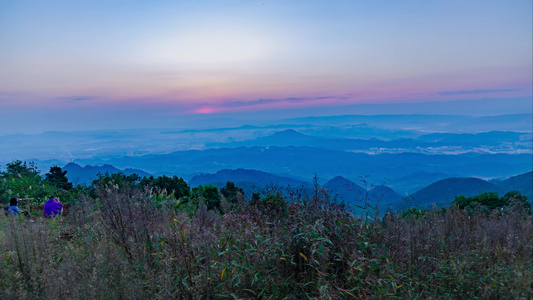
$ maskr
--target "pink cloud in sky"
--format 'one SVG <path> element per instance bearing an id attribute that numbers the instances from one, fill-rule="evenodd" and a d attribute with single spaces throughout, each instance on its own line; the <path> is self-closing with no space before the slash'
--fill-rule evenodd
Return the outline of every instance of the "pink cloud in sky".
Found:
<path id="1" fill-rule="evenodd" d="M 193 113 L 198 114 L 211 114 L 217 112 L 217 110 L 216 109 L 212 107 L 208 107 L 204 106 L 205 107 L 201 107 L 194 110 Z"/>

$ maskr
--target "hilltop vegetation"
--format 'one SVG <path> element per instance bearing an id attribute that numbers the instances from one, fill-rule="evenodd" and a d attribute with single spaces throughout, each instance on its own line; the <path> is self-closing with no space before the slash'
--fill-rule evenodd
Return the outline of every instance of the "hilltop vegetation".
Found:
<path id="1" fill-rule="evenodd" d="M 485 211 L 487 214 L 496 209 L 501 209 L 506 208 L 513 203 L 517 205 L 523 206 L 527 211 L 531 212 L 531 205 L 528 203 L 527 198 L 516 191 L 512 191 L 507 193 L 502 197 L 498 197 L 498 195 L 494 193 L 486 192 L 479 195 L 474 196 L 470 197 L 466 197 L 462 195 L 456 197 L 452 204 L 452 205 L 456 205 L 459 209 L 464 209 L 470 212 L 476 211 Z"/>
<path id="2" fill-rule="evenodd" d="M 132 182 L 136 182 L 143 188 L 167 189 L 169 185 L 162 182 L 181 180 L 189 190 L 200 185 L 206 186 L 211 185 L 221 189 L 230 181 L 242 189 L 245 199 L 250 200 L 254 193 L 266 196 L 274 191 L 290 199 L 292 195 L 307 196 L 312 194 L 313 184 L 307 180 L 248 169 L 222 170 L 212 174 L 199 174 L 186 181 L 176 176 L 153 176 L 142 171 L 133 169 L 121 170 L 109 165 L 82 167 L 74 163 L 67 164 L 64 169 L 56 166 L 50 168 L 49 172 L 43 176 L 34 163 L 15 161 L 6 165 L 6 170 L 2 173 L 4 182 L 0 184 L 0 191 L 6 200 L 12 195 L 31 199 L 36 204 L 41 204 L 52 194 L 60 195 L 65 201 L 71 201 L 81 192 L 87 193 L 102 175 L 126 176 Z M 502 195 L 511 191 L 517 191 L 526 196 L 530 202 L 533 198 L 533 171 L 501 180 L 486 181 L 478 178 L 447 178 L 433 182 L 413 193 L 398 194 L 392 187 L 397 187 L 397 182 L 376 185 L 369 181 L 369 177 L 360 177 L 355 182 L 338 175 L 322 184 L 327 190 L 330 198 L 343 203 L 351 210 L 359 214 L 362 207 L 377 209 L 381 215 L 390 210 L 403 210 L 408 208 L 408 203 L 413 201 L 422 208 L 429 208 L 435 205 L 442 207 L 448 206 L 458 195 L 472 196 L 487 192 L 492 192 Z M 412 176 L 417 178 L 426 177 L 430 179 L 440 177 L 444 174 L 419 173 L 399 180 L 405 184 L 410 181 Z M 71 182 L 79 182 L 86 182 L 82 186 Z M 39 185 L 40 189 L 31 188 Z M 416 182 L 421 182 L 418 178 Z"/>

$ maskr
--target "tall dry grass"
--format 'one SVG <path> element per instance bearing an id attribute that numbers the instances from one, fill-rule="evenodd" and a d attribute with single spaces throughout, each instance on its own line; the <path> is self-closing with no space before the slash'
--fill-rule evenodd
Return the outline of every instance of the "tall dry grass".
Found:
<path id="1" fill-rule="evenodd" d="M 60 220 L 37 219 L 32 223 L 22 218 L 0 217 L 0 298 L 8 299 L 268 299 L 431 298 L 495 298 L 524 299 L 533 297 L 533 219 L 523 208 L 516 206 L 489 214 L 470 214 L 456 208 L 427 211 L 423 214 L 406 217 L 393 213 L 372 221 L 354 216 L 342 206 L 331 201 L 323 190 L 318 190 L 309 198 L 289 203 L 279 196 L 273 195 L 251 203 L 240 200 L 236 205 L 222 201 L 220 211 L 209 211 L 201 200 L 184 203 L 127 187 L 99 186 L 96 199 L 85 195 L 70 209 L 70 215 Z"/>

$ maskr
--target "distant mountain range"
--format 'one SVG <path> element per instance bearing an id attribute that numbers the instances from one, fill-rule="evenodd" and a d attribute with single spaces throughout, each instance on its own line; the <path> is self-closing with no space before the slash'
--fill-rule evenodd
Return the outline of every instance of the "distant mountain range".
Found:
<path id="1" fill-rule="evenodd" d="M 50 166 L 47 161 L 58 160 L 63 164 L 78 159 L 100 158 L 108 160 L 123 156 L 140 156 L 148 154 L 163 154 L 178 151 L 219 147 L 260 146 L 252 144 L 254 140 L 262 146 L 303 146 L 329 148 L 335 150 L 353 150 L 373 148 L 401 149 L 412 152 L 427 150 L 429 144 L 433 153 L 448 153 L 449 149 L 440 149 L 440 144 L 449 147 L 469 147 L 468 151 L 484 151 L 488 146 L 491 153 L 511 153 L 516 149 L 532 152 L 531 139 L 516 144 L 517 135 L 531 135 L 532 129 L 531 99 L 523 99 L 519 102 L 529 105 L 529 109 L 523 109 L 524 113 L 476 117 L 464 115 L 443 115 L 441 110 L 438 114 L 403 114 L 398 108 L 381 115 L 352 115 L 320 116 L 297 118 L 266 120 L 251 118 L 246 120 L 224 119 L 206 119 L 195 122 L 185 122 L 179 127 L 157 129 L 101 130 L 68 132 L 52 131 L 35 134 L 20 134 L 0 135 L 0 163 L 5 164 L 14 159 L 38 161 L 43 162 L 44 170 Z M 309 137 L 297 137 L 292 144 L 281 134 L 270 139 L 269 136 L 284 129 L 297 131 Z M 485 101 L 461 101 L 461 107 L 468 105 L 477 110 L 482 106 L 496 105 L 496 102 L 489 102 Z M 447 136 L 443 139 L 438 137 L 443 131 Z M 505 113 L 504 108 L 494 113 Z M 476 148 L 481 145 L 485 145 L 480 149 Z M 268 139 L 274 141 L 270 145 Z M 111 161 L 103 163 L 115 164 Z M 352 112 L 361 110 L 346 110 Z M 417 108 L 418 104 L 410 108 Z"/>
<path id="2" fill-rule="evenodd" d="M 506 110 L 506 103 L 496 100 L 481 99 L 474 101 L 460 101 L 463 115 L 443 115 L 451 112 L 444 107 L 456 109 L 459 102 L 450 106 L 450 102 L 401 105 L 364 105 L 345 110 L 346 115 L 333 115 L 321 109 L 298 114 L 301 118 L 279 115 L 276 120 L 266 120 L 251 111 L 246 120 L 227 118 L 215 119 L 207 115 L 193 122 L 182 122 L 172 128 L 153 129 L 105 130 L 66 132 L 47 132 L 36 134 L 14 134 L 0 136 L 0 165 L 16 159 L 36 162 L 43 174 L 53 165 L 64 166 L 72 183 L 90 183 L 98 173 L 136 173 L 142 176 L 178 175 L 193 185 L 211 183 L 222 187 L 229 179 L 241 186 L 249 196 L 253 192 L 290 184 L 291 188 L 301 187 L 302 193 L 312 191 L 311 181 L 315 174 L 326 184 L 331 196 L 346 202 L 363 199 L 392 208 L 404 197 L 413 196 L 423 205 L 447 203 L 458 193 L 468 195 L 482 190 L 503 193 L 514 188 L 527 195 L 531 195 L 531 175 L 527 175 L 533 168 L 533 148 L 531 99 L 514 99 L 522 108 L 519 114 Z M 349 115 L 354 112 L 365 115 Z M 364 177 L 366 184 L 358 179 Z"/>
<path id="3" fill-rule="evenodd" d="M 373 148 L 400 148 L 411 149 L 419 147 L 441 146 L 431 142 L 422 142 L 411 139 L 399 139 L 391 141 L 386 141 L 374 138 L 366 139 L 326 138 L 308 135 L 304 134 L 292 129 L 288 129 L 283 131 L 279 131 L 273 134 L 268 136 L 246 141 L 229 143 L 210 144 L 210 146 L 225 147 L 250 147 L 254 146 L 263 147 L 269 147 L 273 146 L 282 147 L 287 147 L 291 146 L 298 147 L 303 146 L 314 147 L 338 150 L 365 150 Z"/>
<path id="4" fill-rule="evenodd" d="M 518 143 L 524 134 L 519 132 L 508 132 L 496 131 L 473 134 L 461 133 L 436 133 L 424 135 L 414 138 L 400 138 L 389 140 L 385 140 L 374 138 L 364 139 L 342 138 L 330 138 L 308 135 L 292 129 L 286 129 L 267 136 L 261 137 L 255 139 L 237 142 L 213 143 L 207 144 L 208 147 L 270 147 L 274 146 L 281 147 L 287 147 L 291 146 L 298 147 L 306 146 L 311 147 L 345 151 L 368 150 L 374 149 L 376 153 L 383 151 L 412 152 L 421 152 L 456 151 L 460 152 L 479 151 L 493 152 L 497 149 L 503 152 L 503 146 L 510 148 L 509 151 L 520 149 L 526 150 L 531 148 L 530 146 L 522 145 Z M 446 147 L 451 149 L 442 149 Z"/>
<path id="5" fill-rule="evenodd" d="M 449 143 L 459 145 L 494 145 L 498 143 L 505 142 L 515 142 L 519 141 L 521 136 L 524 136 L 524 133 L 520 132 L 502 131 L 492 131 L 488 132 L 483 132 L 474 134 L 472 133 L 436 133 L 428 134 L 417 137 L 417 140 L 428 142 L 434 142 Z"/>
<path id="6" fill-rule="evenodd" d="M 362 187 L 354 182 L 338 175 L 322 185 L 327 191 L 332 200 L 345 203 L 357 212 L 362 212 L 361 207 L 372 208 L 378 206 L 381 213 L 390 210 L 403 209 L 416 204 L 423 208 L 429 208 L 435 205 L 440 207 L 447 206 L 459 195 L 472 196 L 487 192 L 494 192 L 502 195 L 509 191 L 516 190 L 528 197 L 529 201 L 533 200 L 533 172 L 528 172 L 494 184 L 478 178 L 446 178 L 435 182 L 410 195 L 402 196 L 390 187 L 383 185 Z M 245 190 L 245 194 L 248 199 L 252 192 L 261 192 L 267 185 L 274 185 L 280 188 L 290 185 L 294 187 L 300 187 L 310 196 L 313 189 L 311 183 L 290 178 L 252 170 L 239 169 L 237 170 L 223 170 L 213 174 L 205 174 L 194 177 L 190 183 L 192 187 L 201 184 L 213 184 L 221 187 L 225 185 L 226 181 L 232 181 Z M 361 177 L 360 184 L 368 184 Z"/>
<path id="7" fill-rule="evenodd" d="M 127 168 L 127 169 L 122 170 L 110 165 L 95 166 L 87 165 L 83 167 L 75 163 L 70 163 L 61 168 L 65 171 L 67 171 L 66 175 L 70 182 L 71 182 L 75 185 L 80 184 L 89 184 L 95 179 L 98 174 L 102 174 L 109 173 L 107 174 L 123 173 L 126 175 L 136 174 L 142 177 L 150 176 L 150 174 L 141 170 Z"/>
<path id="8" fill-rule="evenodd" d="M 290 185 L 296 187 L 302 186 L 309 187 L 312 185 L 308 182 L 288 177 L 280 176 L 265 172 L 255 170 L 239 169 L 233 170 L 225 169 L 212 174 L 203 174 L 194 176 L 189 182 L 190 186 L 194 187 L 200 185 L 210 184 L 220 182 L 225 184 L 227 181 L 238 182 L 252 182 L 256 184 L 265 186 L 271 184 L 273 185 L 284 186 Z"/>
<path id="9" fill-rule="evenodd" d="M 341 176 L 336 176 L 321 186 L 326 189 L 331 200 L 344 203 L 358 213 L 364 212 L 361 207 L 365 207 L 371 211 L 378 206 L 381 214 L 389 210 L 405 209 L 409 205 L 417 205 L 423 208 L 429 208 L 435 205 L 439 207 L 448 206 L 457 195 L 472 196 L 487 192 L 494 192 L 502 195 L 510 191 L 515 190 L 520 192 L 533 202 L 533 170 L 504 180 L 491 182 L 477 178 L 469 177 L 454 177 L 437 180 L 413 193 L 402 195 L 397 192 L 390 186 L 394 186 L 394 182 L 384 185 L 374 185 L 363 177 L 359 178 L 358 184 Z M 231 181 L 244 190 L 245 196 L 249 200 L 253 192 L 257 192 L 263 195 L 274 192 L 279 192 L 288 198 L 309 197 L 313 192 L 313 185 L 308 181 L 261 171 L 240 168 L 234 170 L 226 169 L 210 174 L 201 174 L 193 176 L 188 182 L 191 187 L 210 184 L 220 187 L 225 186 L 226 182 Z M 123 173 L 127 175 L 136 174 L 142 177 L 151 175 L 139 169 L 119 169 L 111 165 L 94 166 L 88 165 L 82 167 L 75 163 L 69 163 L 63 167 L 70 181 L 76 184 L 88 184 L 100 173 Z M 420 173 L 411 176 L 422 176 L 427 173 Z M 433 174 L 434 178 L 443 174 Z"/>
<path id="10" fill-rule="evenodd" d="M 497 130 L 527 132 L 531 132 L 531 125 L 533 121 L 533 116 L 530 111 L 531 109 L 531 99 L 522 102 L 529 103 L 529 109 L 525 113 L 483 116 L 478 117 L 462 115 L 445 115 L 441 112 L 433 114 L 402 114 L 398 110 L 395 115 L 394 112 L 384 115 L 350 115 L 328 116 L 317 116 L 297 118 L 283 120 L 284 123 L 293 124 L 313 124 L 329 126 L 348 123 L 355 124 L 365 123 L 371 126 L 378 126 L 382 128 L 388 128 L 438 131 L 457 132 L 467 132 L 471 133 Z M 473 107 L 487 104 L 480 101 L 475 102 L 469 102 Z M 417 106 L 422 103 L 416 103 Z"/>
<path id="11" fill-rule="evenodd" d="M 422 171 L 418 171 L 404 176 L 393 178 L 383 183 L 389 186 L 399 193 L 404 196 L 409 195 L 429 185 L 434 182 L 451 177 L 460 177 L 459 173 L 444 174 L 446 173 L 430 173 Z"/>
<path id="12" fill-rule="evenodd" d="M 384 187 L 368 187 L 364 188 L 353 182 L 341 176 L 337 176 L 325 183 L 323 188 L 327 189 L 332 199 L 344 204 L 356 213 L 360 214 L 366 211 L 374 211 L 374 208 L 378 205 L 381 207 L 386 205 L 390 201 L 389 197 L 394 196 L 385 191 Z M 361 184 L 365 185 L 367 183 L 362 180 Z M 402 197 L 398 197 L 393 200 L 399 200 Z M 395 192 L 391 190 L 393 194 L 397 194 Z M 369 190 L 366 188 L 372 188 Z"/>
<path id="13" fill-rule="evenodd" d="M 212 173 L 225 169 L 252 169 L 294 178 L 305 178 L 309 181 L 316 173 L 322 178 L 332 178 L 336 176 L 342 176 L 346 178 L 357 178 L 361 176 L 369 176 L 372 183 L 380 184 L 387 180 L 404 177 L 421 172 L 432 174 L 437 173 L 460 177 L 503 178 L 531 171 L 533 163 L 533 154 L 490 154 L 470 153 L 454 155 L 434 155 L 415 153 L 387 153 L 375 155 L 369 154 L 309 147 L 291 147 L 246 147 L 183 151 L 179 151 L 166 154 L 154 154 L 139 156 L 126 156 L 107 159 L 92 158 L 75 161 L 82 164 L 94 165 L 111 164 L 121 169 L 130 168 L 144 170 L 155 175 L 163 174 L 170 175 L 177 175 L 190 180 L 189 174 Z"/>
<path id="14" fill-rule="evenodd" d="M 306 181 L 255 170 L 241 169 L 232 170 L 226 169 L 212 174 L 202 174 L 196 175 L 189 180 L 189 185 L 193 187 L 210 184 L 221 188 L 225 186 L 228 181 L 235 183 L 238 187 L 242 188 L 246 199 L 250 199 L 253 193 L 258 193 L 264 196 L 269 193 L 274 192 L 278 192 L 290 198 L 290 192 L 306 195 L 310 195 L 312 188 L 311 184 Z"/>
<path id="15" fill-rule="evenodd" d="M 309 182 L 295 179 L 254 170 L 239 169 L 235 170 L 222 170 L 212 174 L 204 174 L 194 176 L 189 183 L 191 187 L 209 184 L 221 187 L 225 185 L 227 181 L 231 181 L 244 190 L 245 197 L 249 200 L 253 192 L 257 192 L 264 195 L 273 192 L 279 192 L 288 198 L 308 197 L 312 195 L 313 191 L 313 185 Z M 326 189 L 331 200 L 344 203 L 350 208 L 357 212 L 361 212 L 363 207 L 366 205 L 374 206 L 378 204 L 382 207 L 390 207 L 392 203 L 400 201 L 403 198 L 389 187 L 383 186 L 370 186 L 368 190 L 353 182 L 341 176 L 337 176 L 326 182 L 322 187 Z"/>

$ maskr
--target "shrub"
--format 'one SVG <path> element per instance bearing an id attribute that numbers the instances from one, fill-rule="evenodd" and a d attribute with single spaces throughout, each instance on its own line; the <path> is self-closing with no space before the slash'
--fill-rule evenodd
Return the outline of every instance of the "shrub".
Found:
<path id="1" fill-rule="evenodd" d="M 500 209 L 509 206 L 511 203 L 515 205 L 523 205 L 528 211 L 532 208 L 528 202 L 526 197 L 522 195 L 517 191 L 512 191 L 507 193 L 503 197 L 499 197 L 496 193 L 483 193 L 479 195 L 470 197 L 466 197 L 462 195 L 455 197 L 455 199 L 452 203 L 452 205 L 456 205 L 462 209 L 466 209 L 470 212 L 485 212 L 487 213 L 495 209 Z"/>
<path id="2" fill-rule="evenodd" d="M 174 198 L 178 199 L 182 197 L 188 197 L 190 194 L 190 189 L 186 182 L 181 178 L 176 176 L 168 177 L 164 175 L 155 178 L 152 176 L 148 177 L 144 177 L 140 182 L 141 187 L 146 188 L 155 189 L 159 193 L 164 191 L 166 193 L 173 196 Z"/>
<path id="3" fill-rule="evenodd" d="M 63 188 L 69 186 L 58 186 L 55 181 L 45 180 L 40 174 L 35 164 L 31 162 L 30 163 L 18 161 L 6 164 L 6 170 L 0 173 L 0 197 L 7 200 L 13 197 L 22 198 L 25 200 L 23 205 L 37 205 L 42 204 L 51 196 L 59 196 L 64 202 L 69 203 L 76 197 L 76 193 Z"/>
<path id="4" fill-rule="evenodd" d="M 220 206 L 221 198 L 217 187 L 212 185 L 206 185 L 204 186 L 200 185 L 192 189 L 192 197 L 197 201 L 204 202 L 208 210 L 216 209 L 216 210 L 220 211 Z"/>

